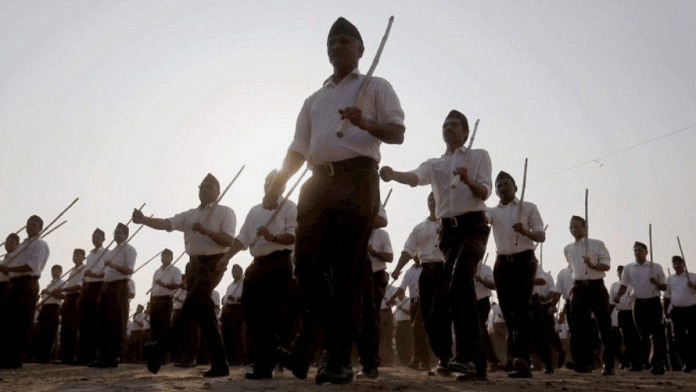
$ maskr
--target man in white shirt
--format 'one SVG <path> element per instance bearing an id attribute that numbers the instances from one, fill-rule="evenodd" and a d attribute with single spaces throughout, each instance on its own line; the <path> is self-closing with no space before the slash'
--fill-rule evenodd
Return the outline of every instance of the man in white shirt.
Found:
<path id="1" fill-rule="evenodd" d="M 491 307 L 490 297 L 492 296 L 492 290 L 496 289 L 492 267 L 480 262 L 474 279 L 477 301 L 476 305 L 480 324 L 482 344 L 486 358 L 490 365 L 489 368 L 492 371 L 496 371 L 499 366 L 499 360 L 495 354 L 487 328 L 488 319 Z"/>
<path id="2" fill-rule="evenodd" d="M 170 325 L 173 307 L 173 298 L 174 292 L 181 286 L 181 270 L 172 264 L 173 257 L 173 253 L 170 249 L 166 248 L 161 252 L 161 266 L 155 272 L 153 277 L 150 302 L 149 304 L 150 324 L 150 341 L 154 342 L 163 341 L 169 334 Z M 166 359 L 166 352 L 162 352 L 162 360 Z"/>
<path id="3" fill-rule="evenodd" d="M 357 347 L 362 369 L 358 376 L 374 379 L 378 377 L 378 368 L 382 363 L 381 353 L 384 343 L 380 331 L 380 308 L 385 296 L 385 291 L 388 284 L 389 275 L 386 271 L 386 264 L 393 261 L 393 252 L 388 232 L 382 228 L 387 226 L 387 216 L 384 207 L 380 206 L 378 215 L 375 221 L 373 230 L 369 239 L 367 257 L 370 267 L 364 271 L 361 287 L 362 296 L 360 313 L 355 315 L 355 319 L 362 319 L 362 326 L 357 342 Z"/>
<path id="4" fill-rule="evenodd" d="M 248 379 L 265 379 L 272 378 L 272 372 L 276 363 L 274 351 L 280 344 L 278 334 L 292 275 L 292 266 L 291 255 L 295 241 L 295 230 L 297 226 L 297 206 L 288 199 L 281 205 L 283 199 L 279 198 L 273 201 L 266 201 L 251 208 L 239 233 L 225 257 L 230 259 L 240 251 L 248 248 L 254 258 L 244 274 L 241 300 L 244 318 L 247 328 L 249 361 L 252 365 L 252 369 L 244 375 Z M 274 169 L 266 178 L 264 186 L 267 193 L 277 173 Z"/>
<path id="5" fill-rule="evenodd" d="M 444 256 L 439 248 L 439 233 L 441 229 L 441 223 L 435 214 L 435 200 L 433 192 L 428 195 L 427 201 L 429 216 L 422 222 L 415 226 L 407 239 L 399 260 L 392 274 L 392 278 L 397 279 L 402 269 L 413 258 L 415 263 L 406 273 L 397 294 L 408 289 L 411 302 L 410 313 L 413 331 L 413 358 L 408 367 L 415 370 L 430 370 L 430 351 L 426 332 L 438 333 L 441 329 L 439 324 L 447 321 L 447 315 L 442 315 L 447 298 L 444 273 Z"/>
<path id="6" fill-rule="evenodd" d="M 516 183 L 510 174 L 502 171 L 496 176 L 495 184 L 496 194 L 500 200 L 497 206 L 487 210 L 493 232 L 497 253 L 494 269 L 494 277 L 498 300 L 508 329 L 508 350 L 513 360 L 514 371 L 507 375 L 513 378 L 527 378 L 532 376 L 531 371 L 530 353 L 532 338 L 532 311 L 531 304 L 534 279 L 537 267 L 537 260 L 534 254 L 535 242 L 545 242 L 544 225 L 536 205 L 527 201 L 523 203 L 515 196 L 517 189 Z"/>
<path id="7" fill-rule="evenodd" d="M 231 269 L 233 281 L 228 286 L 223 301 L 223 306 L 221 319 L 222 327 L 222 332 L 226 350 L 228 363 L 232 366 L 237 366 L 246 363 L 246 358 L 243 334 L 244 321 L 241 303 L 243 291 L 243 272 L 242 267 L 238 264 L 234 264 Z"/>
<path id="8" fill-rule="evenodd" d="M 218 204 L 217 200 L 220 193 L 220 183 L 212 174 L 208 174 L 201 182 L 198 194 L 200 205 L 196 208 L 185 211 L 167 219 L 146 217 L 138 210 L 133 210 L 133 222 L 146 225 L 157 230 L 182 231 L 184 235 L 185 249 L 190 258 L 187 268 L 187 296 L 180 315 L 182 319 L 196 319 L 210 355 L 211 368 L 203 373 L 204 377 L 226 377 L 229 373 L 223 342 L 218 326 L 216 312 L 211 299 L 211 294 L 223 276 L 227 261 L 222 258 L 232 244 L 236 227 L 236 217 L 232 209 Z M 144 351 L 150 372 L 157 373 L 161 366 L 161 353 L 168 350 L 166 341 L 147 344 Z"/>
<path id="9" fill-rule="evenodd" d="M 106 255 L 104 265 L 104 283 L 100 305 L 105 322 L 99 348 L 99 358 L 94 367 L 107 368 L 117 367 L 120 354 L 123 350 L 126 324 L 129 317 L 129 281 L 135 267 L 137 253 L 134 247 L 127 243 L 129 232 L 128 226 L 119 223 L 114 231 L 114 241 L 118 245 Z"/>
<path id="10" fill-rule="evenodd" d="M 369 238 L 380 201 L 377 168 L 380 158 L 379 147 L 381 143 L 402 144 L 405 131 L 404 114 L 394 90 L 386 80 L 376 77 L 370 79 L 361 102 L 355 102 L 358 91 L 366 77 L 358 72 L 358 63 L 364 51 L 362 39 L 356 27 L 344 18 L 339 18 L 330 29 L 327 40 L 327 51 L 334 73 L 326 80 L 323 87 L 306 100 L 298 117 L 295 134 L 281 169 L 263 200 L 276 201 L 286 182 L 306 161 L 313 172 L 312 176 L 303 186 L 299 196 L 295 254 L 295 274 L 308 302 L 309 310 L 289 356 L 278 351 L 280 363 L 301 377 L 315 350 L 310 347 L 324 346 L 326 354 L 315 379 L 317 383 L 345 384 L 352 381 L 353 375 L 350 365 L 350 353 L 359 327 L 353 317 L 352 311 L 362 272 L 368 267 L 365 258 Z M 344 119 L 350 122 L 345 128 L 341 124 Z M 323 345 L 316 342 L 323 335 Z M 338 128 L 344 129 L 339 137 Z"/>
<path id="11" fill-rule="evenodd" d="M 570 222 L 570 232 L 575 241 L 564 248 L 564 254 L 571 268 L 574 281 L 570 296 L 572 322 L 569 326 L 571 335 L 571 352 L 574 362 L 565 364 L 579 373 L 590 373 L 592 369 L 594 345 L 593 330 L 598 327 L 603 348 L 602 358 L 603 366 L 602 375 L 614 375 L 615 348 L 611 333 L 611 322 L 609 304 L 609 296 L 603 281 L 605 274 L 610 268 L 610 254 L 602 241 L 587 238 L 587 229 L 585 220 L 578 216 L 572 216 Z"/>
<path id="12" fill-rule="evenodd" d="M 684 363 L 682 371 L 686 373 L 693 371 L 696 367 L 696 274 L 686 271 L 685 262 L 680 256 L 672 256 L 672 263 L 675 273 L 668 278 L 667 283 L 667 287 L 664 297 L 664 307 L 666 315 L 671 304 L 672 307 L 670 312 L 672 320 L 677 349 L 680 359 Z"/>
<path id="13" fill-rule="evenodd" d="M 61 321 L 60 334 L 61 356 L 61 363 L 66 364 L 73 364 L 76 359 L 78 339 L 78 333 L 80 322 L 79 303 L 79 299 L 86 267 L 84 263 L 85 257 L 85 253 L 84 249 L 74 249 L 72 257 L 74 265 L 70 272 L 67 280 L 61 290 L 64 297 L 63 303 L 61 307 Z"/>
<path id="14" fill-rule="evenodd" d="M 0 266 L 4 266 L 12 259 L 13 259 L 19 246 L 20 239 L 16 233 L 10 233 L 6 238 L 4 245 L 6 252 L 6 254 L 1 262 L 0 260 Z M 8 273 L 0 272 L 0 314 L 7 315 L 7 294 L 9 286 L 9 278 Z M 6 350 L 0 350 L 0 369 L 5 368 L 6 358 Z M 6 336 L 7 330 L 7 322 L 0 322 L 0 336 Z"/>
<path id="15" fill-rule="evenodd" d="M 612 301 L 612 306 L 617 310 L 617 321 L 621 336 L 621 339 L 624 349 L 626 361 L 623 365 L 628 365 L 630 371 L 641 371 L 643 368 L 643 363 L 639 354 L 640 347 L 638 331 L 637 331 L 633 317 L 633 293 L 629 286 L 627 294 L 622 296 L 617 304 Z M 621 265 L 617 267 L 617 273 L 619 281 L 613 283 L 610 289 L 610 298 L 615 298 L 621 286 L 621 278 L 625 267 Z"/>
<path id="16" fill-rule="evenodd" d="M 62 303 L 62 296 L 60 293 L 60 288 L 65 282 L 60 278 L 63 272 L 61 265 L 53 265 L 51 269 L 52 280 L 41 292 L 41 305 L 37 319 L 36 326 L 36 332 L 33 340 L 35 353 L 34 358 L 39 363 L 48 363 L 52 358 L 52 351 L 58 329 L 60 316 L 60 307 Z"/>
<path id="17" fill-rule="evenodd" d="M 661 292 L 667 289 L 665 275 L 660 265 L 647 260 L 648 247 L 643 243 L 636 241 L 633 247 L 635 262 L 627 265 L 624 269 L 621 279 L 621 286 L 612 300 L 617 304 L 630 286 L 633 290 L 633 316 L 641 341 L 641 347 L 648 348 L 652 342 L 651 373 L 657 375 L 665 374 L 666 358 L 666 336 L 662 318 L 663 310 L 660 300 Z M 645 349 L 640 351 L 642 362 L 647 363 L 649 351 Z"/>
<path id="18" fill-rule="evenodd" d="M 444 255 L 444 280 L 448 291 L 449 301 L 437 332 L 429 333 L 432 347 L 439 359 L 438 370 L 442 373 L 451 372 L 460 373 L 463 379 L 486 379 L 486 361 L 481 342 L 481 330 L 478 320 L 474 282 L 477 265 L 483 258 L 490 230 L 486 216 L 485 201 L 491 193 L 491 162 L 488 152 L 481 149 L 470 151 L 463 146 L 469 135 L 468 121 L 462 112 L 452 110 L 446 117 L 442 126 L 442 134 L 447 148 L 445 154 L 422 163 L 416 170 L 408 172 L 398 172 L 387 166 L 381 167 L 380 174 L 384 181 L 395 181 L 412 186 L 430 184 L 436 201 L 436 214 L 442 223 L 439 246 Z M 451 323 L 454 327 L 456 346 L 454 356 L 451 347 Z"/>
<path id="19" fill-rule="evenodd" d="M 5 341 L 4 350 L 7 354 L 3 368 L 20 368 L 22 364 L 22 354 L 28 340 L 29 332 L 34 316 L 39 294 L 39 286 L 38 281 L 48 259 L 50 251 L 48 245 L 40 237 L 43 226 L 43 220 L 38 216 L 34 215 L 28 218 L 26 227 L 27 237 L 20 245 L 13 257 L 4 265 L 0 267 L 0 273 L 7 273 L 10 281 L 6 301 L 8 319 L 7 324 L 7 333 L 0 338 Z"/>
<path id="20" fill-rule="evenodd" d="M 78 354 L 77 364 L 86 364 L 94 362 L 96 359 L 97 349 L 101 327 L 100 306 L 100 298 L 103 286 L 103 264 L 107 260 L 103 259 L 108 252 L 103 247 L 103 243 L 105 239 L 105 233 L 97 227 L 92 234 L 91 240 L 94 247 L 88 254 L 85 264 L 84 281 L 78 302 L 80 316 Z"/>

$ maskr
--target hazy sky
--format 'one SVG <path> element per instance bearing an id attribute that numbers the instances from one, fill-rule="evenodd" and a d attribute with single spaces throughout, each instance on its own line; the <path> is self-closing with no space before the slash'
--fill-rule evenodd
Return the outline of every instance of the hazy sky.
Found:
<path id="1" fill-rule="evenodd" d="M 107 243 L 117 223 L 129 220 L 132 209 L 146 202 L 145 213 L 164 218 L 197 205 L 197 184 L 210 171 L 226 185 L 243 164 L 247 167 L 222 202 L 235 210 L 240 228 L 249 209 L 260 202 L 265 173 L 279 166 L 293 135 L 296 117 L 303 102 L 332 73 L 325 49 L 327 32 L 338 15 L 348 18 L 360 29 L 366 49 L 360 70 L 367 72 L 391 14 L 396 18 L 376 73 L 392 83 L 406 113 L 406 137 L 402 146 L 382 145 L 382 163 L 406 171 L 444 152 L 440 124 L 453 107 L 466 114 L 471 122 L 481 119 L 474 147 L 489 150 L 495 176 L 501 169 L 513 174 L 521 188 L 524 158 L 530 158 L 526 199 L 537 204 L 548 229 L 542 264 L 554 274 L 566 264 L 561 249 L 572 240 L 567 228 L 571 214 L 584 215 L 584 189 L 589 188 L 589 236 L 604 240 L 612 256 L 612 267 L 633 261 L 632 242 L 648 242 L 648 224 L 653 223 L 654 260 L 668 269 L 680 235 L 688 264 L 696 271 L 696 210 L 692 207 L 696 161 L 690 154 L 696 142 L 696 1 L 488 1 L 417 2 L 405 1 L 355 1 L 339 7 L 324 1 L 118 1 L 0 1 L 0 198 L 4 207 L 0 227 L 2 236 L 23 226 L 28 216 L 38 213 L 48 223 L 77 196 L 81 199 L 65 217 L 69 222 L 47 238 L 52 254 L 41 280 L 42 288 L 50 279 L 49 266 L 56 263 L 70 269 L 72 248 L 91 249 L 90 236 L 96 226 L 107 232 Z M 387 207 L 392 244 L 398 256 L 411 229 L 427 215 L 426 200 L 429 189 L 382 183 L 382 194 L 395 189 Z M 137 266 L 168 246 L 177 254 L 183 250 L 183 235 L 145 229 L 131 242 L 138 252 Z M 139 304 L 144 302 L 157 261 L 135 274 Z M 232 260 L 246 266 L 252 260 L 247 251 Z M 223 293 L 231 278 L 228 274 L 218 288 Z M 486 203 L 494 207 L 499 201 L 493 194 Z M 493 257 L 496 248 L 491 237 L 488 248 Z M 615 280 L 614 267 L 607 282 Z"/>

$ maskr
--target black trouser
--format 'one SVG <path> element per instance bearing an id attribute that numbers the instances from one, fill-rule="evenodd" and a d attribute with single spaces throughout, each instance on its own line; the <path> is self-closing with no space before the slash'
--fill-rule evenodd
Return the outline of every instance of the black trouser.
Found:
<path id="1" fill-rule="evenodd" d="M 377 367 L 381 364 L 380 351 L 381 340 L 380 331 L 380 314 L 381 302 L 384 297 L 389 278 L 388 273 L 384 270 L 374 272 L 370 269 L 365 271 L 364 279 L 361 283 L 362 290 L 361 311 L 353 316 L 361 321 L 362 326 L 357 343 L 358 352 L 362 366 L 368 369 Z"/>
<path id="2" fill-rule="evenodd" d="M 44 363 L 49 362 L 52 358 L 52 353 L 58 330 L 60 315 L 60 304 L 46 304 L 42 305 L 38 315 L 34 343 L 34 356 L 37 362 Z"/>
<path id="3" fill-rule="evenodd" d="M 9 281 L 0 282 L 0 314 L 4 315 L 8 315 L 7 306 L 7 293 L 9 285 Z M 7 322 L 0 322 L 0 336 L 4 337 L 7 336 Z M 4 367 L 6 362 L 6 350 L 0 350 L 0 369 Z"/>
<path id="4" fill-rule="evenodd" d="M 651 367 L 664 367 L 666 359 L 666 339 L 664 327 L 662 320 L 663 309 L 659 297 L 644 299 L 635 299 L 633 311 L 633 316 L 640 338 L 640 354 L 644 362 L 648 362 L 647 361 L 650 350 L 651 341 L 653 354 L 650 363 Z"/>
<path id="5" fill-rule="evenodd" d="M 79 314 L 79 305 L 78 303 L 80 295 L 79 293 L 67 294 L 61 307 L 61 327 L 60 332 L 61 360 L 65 363 L 71 363 L 76 360 L 78 332 L 80 323 Z"/>
<path id="6" fill-rule="evenodd" d="M 413 332 L 410 320 L 400 320 L 395 323 L 395 343 L 396 353 L 399 364 L 406 365 L 411 361 L 413 354 Z"/>
<path id="7" fill-rule="evenodd" d="M 150 342 L 162 342 L 166 340 L 169 333 L 172 316 L 173 301 L 171 296 L 152 296 L 150 302 Z M 166 351 L 162 353 L 162 359 L 166 359 Z"/>
<path id="8" fill-rule="evenodd" d="M 413 339 L 413 356 L 411 360 L 415 365 L 419 363 L 426 367 L 430 367 L 430 349 L 428 345 L 428 340 L 424 322 L 423 314 L 420 303 L 419 298 L 410 298 L 410 316 Z"/>
<path id="9" fill-rule="evenodd" d="M 173 311 L 171 327 L 168 339 L 164 340 L 169 342 L 168 348 L 172 354 L 173 361 L 178 362 L 194 362 L 194 350 L 197 345 L 198 334 L 195 321 L 190 318 L 184 321 L 181 317 L 182 312 L 180 308 Z M 193 342 L 195 338 L 196 343 Z"/>
<path id="10" fill-rule="evenodd" d="M 101 310 L 100 301 L 103 284 L 100 280 L 96 282 L 85 282 L 82 288 L 78 303 L 79 305 L 79 327 L 78 362 L 85 363 L 91 362 L 96 359 L 103 319 L 101 315 Z"/>
<path id="11" fill-rule="evenodd" d="M 481 342 L 481 334 L 476 305 L 476 297 L 474 281 L 478 263 L 483 259 L 490 230 L 484 211 L 478 211 L 464 214 L 454 218 L 443 219 L 439 247 L 444 255 L 445 263 L 444 272 L 447 279 L 450 310 L 456 339 L 454 360 L 463 363 L 474 361 L 479 374 L 486 374 L 486 361 Z"/>
<path id="12" fill-rule="evenodd" d="M 419 277 L 419 300 L 424 328 L 435 356 L 442 362 L 446 362 L 450 360 L 452 356 L 452 321 L 449 306 L 448 285 L 448 280 L 444 270 L 444 263 L 440 262 L 434 262 L 430 263 L 423 263 L 421 273 Z M 414 330 L 414 340 L 416 333 Z"/>
<path id="13" fill-rule="evenodd" d="M 531 349 L 533 320 L 532 315 L 532 303 L 533 281 L 536 273 L 537 263 L 533 251 L 529 250 L 511 255 L 498 255 L 494 267 L 494 278 L 498 298 L 508 331 L 508 352 L 515 358 L 521 358 L 529 362 Z"/>
<path id="14" fill-rule="evenodd" d="M 245 271 L 243 283 L 243 291 L 241 299 L 244 319 L 248 328 L 249 343 L 248 348 L 249 361 L 253 366 L 255 370 L 271 372 L 275 364 L 274 357 L 274 350 L 279 344 L 278 330 L 282 321 L 282 311 L 285 305 L 292 273 L 292 264 L 289 250 L 280 250 L 264 256 L 255 257 L 251 264 Z"/>
<path id="15" fill-rule="evenodd" d="M 643 362 L 639 353 L 639 338 L 633 317 L 633 313 L 632 310 L 619 310 L 617 316 L 619 329 L 621 332 L 621 337 L 625 350 L 626 358 L 631 366 L 636 367 L 643 367 Z"/>
<path id="16" fill-rule="evenodd" d="M 173 336 L 178 332 L 187 330 L 191 320 L 195 320 L 199 326 L 200 332 L 210 357 L 212 368 L 219 369 L 228 367 L 222 338 L 218 326 L 214 303 L 211 298 L 212 292 L 219 283 L 223 274 L 217 270 L 217 262 L 222 258 L 223 254 L 190 256 L 190 261 L 186 268 L 187 274 L 187 294 L 178 320 L 181 324 L 173 329 L 167 342 L 160 346 L 160 350 L 167 350 L 169 346 L 173 344 Z"/>
<path id="17" fill-rule="evenodd" d="M 24 352 L 28 341 L 29 333 L 32 323 L 38 298 L 39 289 L 38 278 L 34 276 L 22 276 L 11 279 L 8 289 L 7 300 L 7 314 L 10 316 L 6 318 L 7 328 L 7 335 L 2 337 L 7 342 L 6 347 L 6 366 L 17 367 L 21 365 Z"/>
<path id="18" fill-rule="evenodd" d="M 125 329 L 128 317 L 128 311 L 129 307 L 128 298 L 129 291 L 127 278 L 122 280 L 112 281 L 104 283 L 101 301 L 101 312 L 104 318 L 104 322 L 101 340 L 99 347 L 99 361 L 105 364 L 110 365 L 117 364 L 124 348 Z"/>
<path id="19" fill-rule="evenodd" d="M 331 164 L 332 170 L 322 166 L 315 168 L 312 176 L 303 186 L 299 197 L 297 221 L 295 255 L 295 274 L 308 306 L 303 326 L 294 343 L 295 353 L 308 361 L 314 354 L 312 350 L 324 334 L 324 347 L 327 353 L 327 369 L 336 370 L 350 364 L 351 349 L 358 336 L 358 321 L 353 318 L 354 307 L 360 300 L 359 292 L 361 275 L 372 267 L 366 261 L 367 246 L 379 205 L 379 180 L 376 161 L 366 157 L 359 157 Z"/>
<path id="20" fill-rule="evenodd" d="M 241 303 L 228 304 L 223 307 L 221 320 L 222 324 L 222 333 L 226 351 L 228 363 L 231 365 L 240 365 L 246 363 L 245 347 L 243 342 L 244 332 L 244 320 Z"/>
<path id="21" fill-rule="evenodd" d="M 602 361 L 605 366 L 613 368 L 615 351 L 614 344 L 611 334 L 611 324 L 608 293 L 602 279 L 595 280 L 576 280 L 573 285 L 570 296 L 572 317 L 572 321 L 570 325 L 571 339 L 571 353 L 577 368 L 583 370 L 591 368 L 594 356 L 595 343 L 593 338 L 597 329 L 603 346 Z M 594 314 L 595 320 L 591 319 Z"/>

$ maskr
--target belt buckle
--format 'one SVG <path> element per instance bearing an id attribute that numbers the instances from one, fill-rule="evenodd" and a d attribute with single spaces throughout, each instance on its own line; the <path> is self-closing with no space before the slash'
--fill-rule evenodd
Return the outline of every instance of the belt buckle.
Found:
<path id="1" fill-rule="evenodd" d="M 335 175 L 335 172 L 333 166 L 331 162 L 327 162 L 329 163 L 325 163 L 322 165 L 325 175 L 331 177 Z"/>
<path id="2" fill-rule="evenodd" d="M 452 228 L 454 228 L 458 227 L 458 223 L 456 215 L 455 217 L 450 217 L 446 218 Z"/>

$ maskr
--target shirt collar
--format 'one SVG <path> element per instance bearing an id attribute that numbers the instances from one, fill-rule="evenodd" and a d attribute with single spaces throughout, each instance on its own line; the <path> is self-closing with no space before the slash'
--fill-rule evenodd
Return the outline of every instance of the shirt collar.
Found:
<path id="1" fill-rule="evenodd" d="M 323 86 L 325 87 L 329 85 L 331 85 L 336 86 L 336 85 L 333 81 L 333 74 L 332 74 L 324 81 Z M 361 75 L 358 68 L 356 67 L 350 74 L 345 77 L 357 78 Z"/>

